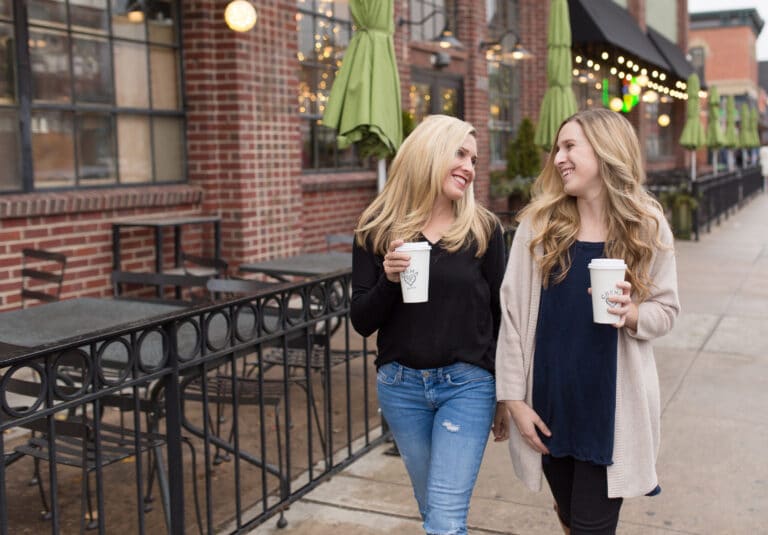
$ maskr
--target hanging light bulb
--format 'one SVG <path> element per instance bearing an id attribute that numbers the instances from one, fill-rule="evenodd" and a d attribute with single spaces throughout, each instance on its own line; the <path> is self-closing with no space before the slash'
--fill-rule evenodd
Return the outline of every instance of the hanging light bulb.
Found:
<path id="1" fill-rule="evenodd" d="M 255 25 L 257 21 L 257 14 L 253 5 L 248 0 L 234 0 L 229 3 L 225 9 L 224 16 L 225 21 L 228 27 L 234 31 L 241 32 L 246 32 L 252 29 Z"/>
<path id="2" fill-rule="evenodd" d="M 623 107 L 623 103 L 622 99 L 618 97 L 615 97 L 610 100 L 609 107 L 612 111 L 617 112 L 621 111 Z"/>

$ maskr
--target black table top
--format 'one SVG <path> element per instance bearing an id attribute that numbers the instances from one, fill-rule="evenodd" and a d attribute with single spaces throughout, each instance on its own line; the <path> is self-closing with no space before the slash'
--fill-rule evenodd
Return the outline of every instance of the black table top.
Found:
<path id="1" fill-rule="evenodd" d="M 273 259 L 261 262 L 241 264 L 239 268 L 242 272 L 260 273 L 279 278 L 283 276 L 292 276 L 307 277 L 324 275 L 352 267 L 352 254 L 344 252 L 328 252 L 326 253 L 308 253 L 287 257 Z"/>
<path id="2" fill-rule="evenodd" d="M 135 321 L 181 310 L 182 306 L 164 303 L 117 299 L 84 297 L 83 298 L 64 300 L 33 307 L 0 313 L 0 342 L 6 346 L 0 345 L 0 362 L 19 353 L 18 347 L 31 348 L 60 341 L 129 323 Z"/>
<path id="3" fill-rule="evenodd" d="M 161 227 L 174 226 L 190 224 L 213 223 L 220 221 L 220 216 L 203 214 L 193 214 L 189 215 L 183 215 L 171 217 L 148 217 L 144 216 L 136 218 L 124 219 L 112 221 L 113 225 L 120 226 L 132 226 Z"/>

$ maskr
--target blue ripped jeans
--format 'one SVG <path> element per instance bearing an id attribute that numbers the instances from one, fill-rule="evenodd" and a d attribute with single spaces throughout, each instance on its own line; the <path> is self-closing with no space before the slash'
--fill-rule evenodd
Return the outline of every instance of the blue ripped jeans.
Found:
<path id="1" fill-rule="evenodd" d="M 378 399 L 384 416 L 390 428 L 410 477 L 426 532 L 430 534 L 467 534 L 466 522 L 471 496 L 491 428 L 495 406 L 495 381 L 493 375 L 485 369 L 462 362 L 445 367 L 419 370 L 406 367 L 396 362 L 382 365 L 377 374 Z"/>

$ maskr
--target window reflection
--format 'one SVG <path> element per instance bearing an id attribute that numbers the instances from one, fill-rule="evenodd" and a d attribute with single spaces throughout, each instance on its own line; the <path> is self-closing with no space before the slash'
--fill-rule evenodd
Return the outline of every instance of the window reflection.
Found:
<path id="1" fill-rule="evenodd" d="M 14 190 L 19 189 L 21 185 L 20 164 L 19 159 L 20 151 L 18 135 L 18 120 L 16 110 L 4 110 L 0 109 L 0 163 L 0 191 L 7 190 Z"/>
<path id="2" fill-rule="evenodd" d="M 0 17 L 9 19 L 12 18 L 13 10 L 12 4 L 11 0 L 0 0 Z"/>
<path id="3" fill-rule="evenodd" d="M 74 162 L 73 113 L 58 111 L 34 111 L 31 116 L 32 148 L 36 186 L 44 188 L 52 187 L 73 186 L 75 181 Z"/>
<path id="4" fill-rule="evenodd" d="M 150 182 L 152 177 L 150 134 L 149 117 L 128 115 L 122 115 L 117 118 L 118 135 L 119 170 L 121 183 L 141 183 Z"/>
<path id="5" fill-rule="evenodd" d="M 30 31 L 29 47 L 32 76 L 33 98 L 38 101 L 63 103 L 71 101 L 71 83 L 69 63 L 69 38 L 66 33 L 54 31 L 40 31 Z"/>
<path id="6" fill-rule="evenodd" d="M 142 44 L 130 42 L 115 42 L 114 46 L 116 101 L 117 106 L 133 108 L 144 108 L 149 106 L 149 91 L 146 47 Z"/>
<path id="7" fill-rule="evenodd" d="M 66 4 L 65 0 L 28 0 L 27 6 L 29 18 L 31 22 L 44 22 L 53 23 L 56 25 L 66 25 L 67 21 Z"/>
<path id="8" fill-rule="evenodd" d="M 111 57 L 108 41 L 104 39 L 82 38 L 73 38 L 73 71 L 75 82 L 75 97 L 77 101 L 94 103 L 111 104 L 113 99 Z"/>
<path id="9" fill-rule="evenodd" d="M 14 53 L 13 29 L 10 24 L 0 23 L 0 103 L 11 103 L 15 101 L 15 84 Z"/>
<path id="10" fill-rule="evenodd" d="M 184 175 L 183 168 L 184 152 L 183 120 L 177 118 L 169 117 L 155 117 L 153 121 L 153 136 L 155 160 L 155 174 L 157 182 L 172 182 L 179 181 Z"/>
<path id="11" fill-rule="evenodd" d="M 489 83 L 489 132 L 490 158 L 492 162 L 503 163 L 506 159 L 507 148 L 521 119 L 518 112 L 519 108 L 520 90 L 519 69 L 517 65 L 512 65 L 495 61 L 488 61 L 487 68 Z M 498 39 L 510 30 L 518 33 L 518 0 L 486 0 L 489 40 Z"/>
<path id="12" fill-rule="evenodd" d="M 297 109 L 305 123 L 302 127 L 302 164 L 304 169 L 317 169 L 362 166 L 355 146 L 343 151 L 338 150 L 336 142 L 336 132 L 320 124 L 336 73 L 342 61 L 351 37 L 352 28 L 347 0 L 297 0 L 296 26 L 298 34 L 299 86 Z"/>
<path id="13" fill-rule="evenodd" d="M 152 107 L 155 109 L 168 109 L 172 110 L 180 108 L 180 99 L 179 90 L 180 86 L 178 66 L 179 65 L 178 54 L 175 49 L 164 47 L 151 47 L 150 52 L 151 86 Z"/>
<path id="14" fill-rule="evenodd" d="M 672 111 L 672 103 L 669 96 L 663 96 L 657 100 L 650 102 L 646 101 L 644 116 L 646 134 L 645 138 L 646 150 L 646 156 L 649 161 L 664 159 L 673 156 L 672 150 L 675 144 L 673 137 L 673 129 L 671 125 L 661 126 L 658 121 L 659 116 L 665 114 L 671 117 Z"/>
<path id="15" fill-rule="evenodd" d="M 78 168 L 78 174 L 81 181 L 87 181 L 90 185 L 116 183 L 115 152 L 113 123 L 111 115 L 102 113 L 83 113 L 78 115 L 77 128 Z"/>
<path id="16" fill-rule="evenodd" d="M 95 30 L 106 33 L 108 30 L 108 23 L 107 4 L 106 0 L 89 0 L 86 2 L 78 2 L 70 1 L 69 7 L 70 11 L 71 23 L 73 27 L 80 28 L 90 31 Z"/>

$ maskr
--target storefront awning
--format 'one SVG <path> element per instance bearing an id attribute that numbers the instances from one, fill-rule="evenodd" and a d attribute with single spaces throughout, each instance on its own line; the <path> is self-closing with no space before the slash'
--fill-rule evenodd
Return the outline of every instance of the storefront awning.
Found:
<path id="1" fill-rule="evenodd" d="M 683 52 L 676 44 L 669 40 L 657 31 L 649 27 L 648 30 L 648 36 L 652 42 L 663 56 L 672 69 L 673 74 L 682 80 L 686 80 L 695 71 L 686 58 Z M 701 80 L 702 87 L 705 87 L 704 80 Z"/>
<path id="2" fill-rule="evenodd" d="M 636 58 L 672 74 L 676 73 L 628 11 L 611 0 L 569 0 L 569 4 L 573 46 L 577 49 L 580 45 L 586 47 L 592 47 L 603 44 L 620 49 Z"/>

